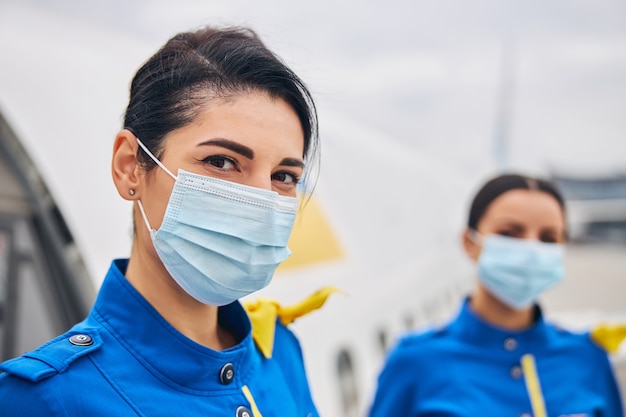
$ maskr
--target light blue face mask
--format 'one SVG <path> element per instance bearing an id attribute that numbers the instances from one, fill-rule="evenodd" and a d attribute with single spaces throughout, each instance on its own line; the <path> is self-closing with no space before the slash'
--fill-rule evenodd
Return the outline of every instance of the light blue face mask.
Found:
<path id="1" fill-rule="evenodd" d="M 563 259 L 564 255 L 564 245 L 508 237 L 499 235 L 488 235 L 481 238 L 482 249 L 478 262 L 478 272 L 479 278 L 488 290 L 501 301 L 515 309 L 522 309 L 530 306 L 536 301 L 539 295 L 562 280 L 564 273 Z"/>
<path id="2" fill-rule="evenodd" d="M 137 138 L 140 147 L 163 169 L 176 180 L 174 185 L 161 226 L 158 231 L 151 228 L 141 202 L 138 204 L 156 250 L 165 267 L 175 281 L 191 296 L 204 304 L 225 305 L 263 288 L 268 285 L 277 266 L 290 255 L 287 244 L 298 207 L 298 198 L 282 196 L 274 192 L 179 170 L 178 176 L 173 175 Z"/>

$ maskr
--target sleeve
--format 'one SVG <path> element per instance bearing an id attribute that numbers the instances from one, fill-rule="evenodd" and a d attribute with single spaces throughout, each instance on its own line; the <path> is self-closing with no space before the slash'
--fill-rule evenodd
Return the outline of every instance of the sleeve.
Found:
<path id="1" fill-rule="evenodd" d="M 416 379 L 411 377 L 417 372 L 408 372 L 407 370 L 415 367 L 415 355 L 409 355 L 401 340 L 399 345 L 392 350 L 385 363 L 378 377 L 376 391 L 368 415 L 370 417 L 407 416 L 417 415 L 415 408 L 416 406 Z"/>
<path id="2" fill-rule="evenodd" d="M 292 394 L 300 410 L 302 410 L 303 415 L 310 415 L 313 417 L 319 417 L 318 413 L 311 394 L 305 367 L 304 359 L 301 347 L 299 342 L 295 335 L 285 326 L 278 322 L 276 323 L 276 340 L 273 357 L 279 364 L 281 370 L 285 378 L 293 388 Z"/>
<path id="3" fill-rule="evenodd" d="M 602 372 L 601 378 L 598 385 L 598 392 L 606 397 L 606 408 L 604 411 L 603 417 L 623 417 L 623 406 L 620 391 L 615 376 L 613 366 L 609 357 L 603 353 L 601 366 Z"/>
<path id="4" fill-rule="evenodd" d="M 594 327 L 587 335 L 588 339 L 591 343 L 599 359 L 595 361 L 597 364 L 598 375 L 597 388 L 598 395 L 606 401 L 601 415 L 604 417 L 623 417 L 623 401 L 614 371 L 611 354 L 616 354 L 619 350 L 620 345 L 626 337 L 626 324 L 611 325 L 601 324 Z"/>
<path id="5" fill-rule="evenodd" d="M 0 376 L 0 416 L 20 417 L 47 416 L 69 417 L 59 402 L 54 401 L 50 401 L 50 397 L 53 393 L 43 388 L 41 383 L 36 383 L 25 380 L 7 373 L 2 373 Z"/>

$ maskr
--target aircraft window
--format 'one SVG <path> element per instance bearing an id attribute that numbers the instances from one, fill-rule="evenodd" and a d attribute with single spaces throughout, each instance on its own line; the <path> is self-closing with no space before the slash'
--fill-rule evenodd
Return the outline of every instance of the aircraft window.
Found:
<path id="1" fill-rule="evenodd" d="M 414 315 L 410 313 L 406 313 L 403 318 L 404 326 L 406 330 L 411 330 L 415 328 L 415 319 Z"/>
<path id="2" fill-rule="evenodd" d="M 387 331 L 384 329 L 379 329 L 377 333 L 377 337 L 379 346 L 381 352 L 385 353 L 388 347 L 389 338 L 388 337 Z"/>
<path id="3" fill-rule="evenodd" d="M 435 310 L 435 306 L 433 301 L 429 299 L 429 300 L 425 301 L 422 307 L 423 315 L 426 323 L 428 324 L 432 324 Z"/>
<path id="4" fill-rule="evenodd" d="M 337 369 L 339 385 L 339 389 L 341 397 L 341 401 L 343 410 L 343 415 L 347 417 L 356 417 L 358 413 L 359 398 L 355 372 L 351 353 L 346 349 L 341 349 L 337 356 Z"/>

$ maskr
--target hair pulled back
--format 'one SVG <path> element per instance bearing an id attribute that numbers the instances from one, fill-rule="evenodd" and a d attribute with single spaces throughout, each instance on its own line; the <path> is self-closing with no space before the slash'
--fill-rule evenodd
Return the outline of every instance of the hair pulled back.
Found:
<path id="1" fill-rule="evenodd" d="M 499 196 L 506 192 L 514 189 L 537 190 L 547 193 L 555 198 L 559 204 L 565 215 L 565 202 L 560 192 L 552 182 L 543 179 L 516 174 L 502 174 L 487 181 L 477 193 L 472 202 L 470 209 L 468 221 L 468 228 L 476 230 L 481 219 L 487 210 L 490 204 Z"/>
<path id="2" fill-rule="evenodd" d="M 173 37 L 142 65 L 133 78 L 130 88 L 130 97 L 124 118 L 124 127 L 134 133 L 157 158 L 162 154 L 164 137 L 169 133 L 187 125 L 197 118 L 211 99 L 227 99 L 242 94 L 258 91 L 267 93 L 270 97 L 284 99 L 293 109 L 299 118 L 304 134 L 304 158 L 308 161 L 316 160 L 319 156 L 317 114 L 312 96 L 304 83 L 280 58 L 268 49 L 252 29 L 236 27 L 220 29 L 208 27 L 195 31 L 179 33 Z M 140 149 L 137 158 L 146 170 L 154 169 L 155 163 Z"/>

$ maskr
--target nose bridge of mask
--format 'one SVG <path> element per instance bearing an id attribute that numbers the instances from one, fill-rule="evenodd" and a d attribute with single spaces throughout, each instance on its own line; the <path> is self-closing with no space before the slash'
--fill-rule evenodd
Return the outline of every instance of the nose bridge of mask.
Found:
<path id="1" fill-rule="evenodd" d="M 242 184 L 228 182 L 187 172 L 181 169 L 173 193 L 166 217 L 176 221 L 172 225 L 163 223 L 166 231 L 178 221 L 194 228 L 200 228 L 238 237 L 255 244 L 283 246 L 289 237 L 298 206 L 298 198 L 281 196 L 276 192 L 247 186 Z"/>
<path id="2" fill-rule="evenodd" d="M 537 252 L 542 252 L 563 251 L 562 245 L 557 243 L 542 242 L 542 241 L 534 239 L 526 239 L 496 234 L 491 234 L 483 235 L 474 229 L 469 229 L 468 238 L 474 243 L 484 248 L 488 241 L 501 247 L 505 247 L 511 249 L 523 250 Z"/>
<path id="3" fill-rule="evenodd" d="M 563 244 L 544 242 L 533 239 L 526 239 L 495 234 L 490 234 L 483 237 L 482 240 L 483 245 L 496 245 L 500 248 L 512 251 L 523 251 L 535 253 L 548 253 L 553 256 L 555 252 L 563 252 Z"/>

